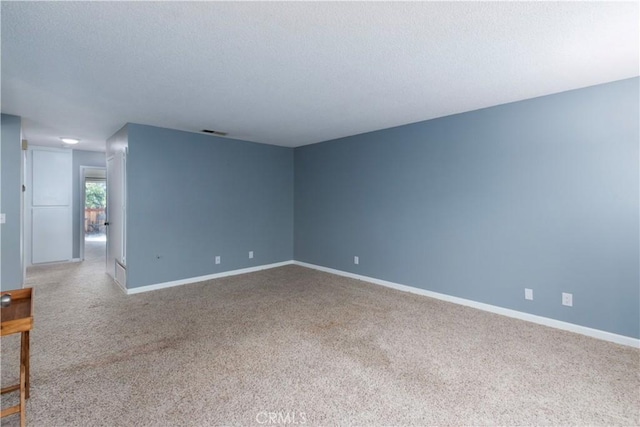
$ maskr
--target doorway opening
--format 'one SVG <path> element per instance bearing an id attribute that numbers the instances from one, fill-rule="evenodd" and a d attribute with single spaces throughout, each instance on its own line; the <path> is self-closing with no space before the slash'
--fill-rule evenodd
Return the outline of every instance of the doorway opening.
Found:
<path id="1" fill-rule="evenodd" d="M 106 244 L 107 240 L 106 229 L 106 203 L 107 199 L 106 172 L 104 168 L 84 168 L 82 183 L 83 220 L 81 224 L 82 229 L 81 260 L 89 260 L 104 259 L 106 255 Z"/>

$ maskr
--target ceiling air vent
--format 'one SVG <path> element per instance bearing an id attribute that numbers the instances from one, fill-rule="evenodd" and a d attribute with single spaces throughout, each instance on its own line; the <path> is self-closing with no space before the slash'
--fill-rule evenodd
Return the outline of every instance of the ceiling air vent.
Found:
<path id="1" fill-rule="evenodd" d="M 221 136 L 226 136 L 227 134 L 227 132 L 216 131 L 216 130 L 203 129 L 201 132 L 205 133 L 210 134 Z"/>

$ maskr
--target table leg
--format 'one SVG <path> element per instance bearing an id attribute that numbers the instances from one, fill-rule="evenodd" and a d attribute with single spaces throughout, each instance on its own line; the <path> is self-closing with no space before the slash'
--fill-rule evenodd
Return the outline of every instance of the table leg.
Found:
<path id="1" fill-rule="evenodd" d="M 26 413 L 25 390 L 25 367 L 26 366 L 22 365 L 20 371 L 20 426 L 25 427 L 26 423 Z"/>
<path id="2" fill-rule="evenodd" d="M 21 365 L 24 366 L 25 374 L 25 398 L 29 399 L 30 391 L 30 376 L 29 361 L 30 357 L 29 352 L 29 337 L 30 331 L 26 331 L 21 333 Z"/>

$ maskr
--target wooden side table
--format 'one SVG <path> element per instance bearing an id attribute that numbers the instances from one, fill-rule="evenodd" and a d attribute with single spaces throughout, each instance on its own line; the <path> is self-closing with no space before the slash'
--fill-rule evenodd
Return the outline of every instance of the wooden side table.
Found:
<path id="1" fill-rule="evenodd" d="M 20 383 L 0 389 L 2 394 L 20 390 L 20 404 L 5 409 L 0 412 L 0 418 L 18 413 L 20 413 L 21 426 L 24 427 L 26 420 L 26 401 L 29 397 L 29 335 L 30 331 L 33 327 L 33 288 L 26 288 L 24 289 L 14 290 L 0 293 L 3 295 L 8 293 L 11 294 L 12 300 L 10 306 L 0 308 L 0 336 L 4 336 L 16 333 L 21 333 L 20 372 Z"/>

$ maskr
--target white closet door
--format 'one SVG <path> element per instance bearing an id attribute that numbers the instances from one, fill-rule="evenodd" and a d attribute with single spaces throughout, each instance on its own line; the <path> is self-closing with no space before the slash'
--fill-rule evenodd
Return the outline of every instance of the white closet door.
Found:
<path id="1" fill-rule="evenodd" d="M 34 147 L 31 151 L 32 196 L 31 205 L 32 214 L 31 219 L 32 260 L 33 264 L 72 260 L 72 150 L 59 150 Z"/>
<path id="2" fill-rule="evenodd" d="M 113 278 L 118 280 L 116 272 L 117 272 L 116 263 L 126 266 L 126 248 L 125 244 L 126 240 L 126 153 L 120 152 L 116 152 L 114 156 L 107 158 L 107 221 L 109 224 L 107 228 L 107 273 Z M 121 283 L 122 286 L 126 286 L 126 283 Z"/>

